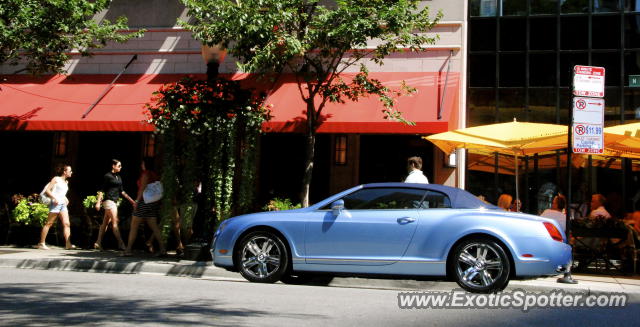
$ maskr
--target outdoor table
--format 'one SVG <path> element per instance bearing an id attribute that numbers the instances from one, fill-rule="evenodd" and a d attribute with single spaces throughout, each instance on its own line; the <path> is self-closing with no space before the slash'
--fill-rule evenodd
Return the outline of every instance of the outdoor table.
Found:
<path id="1" fill-rule="evenodd" d="M 596 270 L 598 270 L 598 260 L 603 260 L 605 264 L 605 269 L 609 270 L 611 266 L 619 270 L 622 269 L 612 262 L 613 258 L 610 255 L 610 250 L 625 241 L 629 236 L 629 230 L 625 228 L 596 228 L 574 227 L 571 231 L 575 241 L 574 246 L 575 257 L 579 260 L 580 266 L 588 267 L 588 264 L 595 261 L 596 265 Z"/>

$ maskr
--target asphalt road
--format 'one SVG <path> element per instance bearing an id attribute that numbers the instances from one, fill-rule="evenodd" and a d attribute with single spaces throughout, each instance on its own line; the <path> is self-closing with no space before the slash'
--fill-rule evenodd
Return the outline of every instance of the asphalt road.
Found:
<path id="1" fill-rule="evenodd" d="M 398 309 L 398 291 L 387 290 L 275 284 L 258 284 L 142 274 L 132 275 L 33 270 L 0 268 L 0 326 L 208 326 L 212 325 L 237 326 L 436 326 L 599 326 L 613 323 L 622 326 L 635 326 L 640 320 L 640 305 L 632 303 L 623 308 L 569 308 L 535 309 L 525 312 L 518 309 Z"/>

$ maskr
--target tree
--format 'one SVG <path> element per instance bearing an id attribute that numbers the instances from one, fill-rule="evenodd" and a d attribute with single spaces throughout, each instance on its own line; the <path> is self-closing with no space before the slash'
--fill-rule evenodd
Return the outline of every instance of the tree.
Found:
<path id="1" fill-rule="evenodd" d="M 296 75 L 301 97 L 306 104 L 306 155 L 302 187 L 302 205 L 309 206 L 309 192 L 314 161 L 316 132 L 321 123 L 321 114 L 327 103 L 353 101 L 369 95 L 377 95 L 384 105 L 383 113 L 387 118 L 407 123 L 400 112 L 394 109 L 394 97 L 413 90 L 408 86 L 399 91 L 392 91 L 376 80 L 369 77 L 365 64 L 368 59 L 382 66 L 385 57 L 398 50 L 423 51 L 426 45 L 435 43 L 437 37 L 431 37 L 423 33 L 432 28 L 441 16 L 440 12 L 431 20 L 428 8 L 418 9 L 419 0 L 338 0 L 334 1 L 298 0 L 182 0 L 189 10 L 189 15 L 194 19 L 193 23 L 182 22 L 183 26 L 191 30 L 195 38 L 207 45 L 221 45 L 238 60 L 238 67 L 243 71 L 267 74 L 289 72 Z M 354 65 L 360 65 L 360 72 L 350 81 L 345 81 L 340 74 Z"/>
<path id="2" fill-rule="evenodd" d="M 33 74 L 38 74 L 51 72 L 60 73 L 69 58 L 68 51 L 77 50 L 84 56 L 88 56 L 91 49 L 105 46 L 108 41 L 123 42 L 131 38 L 142 35 L 143 31 L 127 34 L 119 32 L 127 27 L 127 21 L 126 17 L 120 17 L 114 24 L 106 20 L 99 23 L 93 20 L 93 16 L 108 7 L 110 0 L 3 0 L 0 4 L 0 64 L 9 64 L 13 65 L 26 64 L 24 69 Z"/>

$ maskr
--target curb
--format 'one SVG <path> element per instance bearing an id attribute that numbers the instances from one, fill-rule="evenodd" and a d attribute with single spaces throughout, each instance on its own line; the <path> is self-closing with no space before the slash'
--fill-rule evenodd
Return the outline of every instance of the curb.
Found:
<path id="1" fill-rule="evenodd" d="M 32 259 L 22 258 L 0 258 L 0 268 L 32 269 L 100 273 L 129 274 L 156 274 L 175 277 L 185 277 L 224 281 L 248 282 L 237 273 L 231 272 L 212 266 L 210 262 L 194 261 L 166 262 L 152 262 L 118 259 L 77 259 L 43 258 Z M 317 275 L 319 276 L 299 285 L 304 286 L 320 286 L 407 291 L 449 291 L 460 287 L 455 283 L 441 279 L 423 280 L 380 278 L 345 277 L 332 277 L 328 275 Z M 588 295 L 607 293 L 622 293 L 628 295 L 629 301 L 640 302 L 640 290 L 631 289 L 615 291 L 602 282 L 603 285 L 593 285 L 593 282 L 583 281 L 576 285 L 558 284 L 535 280 L 512 280 L 507 290 L 521 289 L 533 292 L 541 292 L 557 290 L 574 293 L 584 293 Z M 615 284 L 618 288 L 620 284 Z"/>

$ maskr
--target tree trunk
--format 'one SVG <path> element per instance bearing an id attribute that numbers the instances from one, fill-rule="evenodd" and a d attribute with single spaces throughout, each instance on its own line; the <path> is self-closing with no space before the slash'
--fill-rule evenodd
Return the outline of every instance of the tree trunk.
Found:
<path id="1" fill-rule="evenodd" d="M 313 169 L 314 163 L 315 149 L 315 145 L 316 135 L 314 130 L 310 130 L 307 134 L 306 141 L 306 151 L 304 171 L 302 187 L 301 198 L 302 207 L 309 207 L 309 200 L 310 186 L 312 178 Z"/>
<path id="2" fill-rule="evenodd" d="M 310 186 L 312 178 L 313 169 L 315 153 L 316 129 L 315 114 L 315 105 L 313 99 L 313 93 L 306 101 L 307 107 L 307 131 L 306 140 L 305 163 L 302 183 L 301 200 L 302 207 L 309 207 L 309 202 Z"/>

